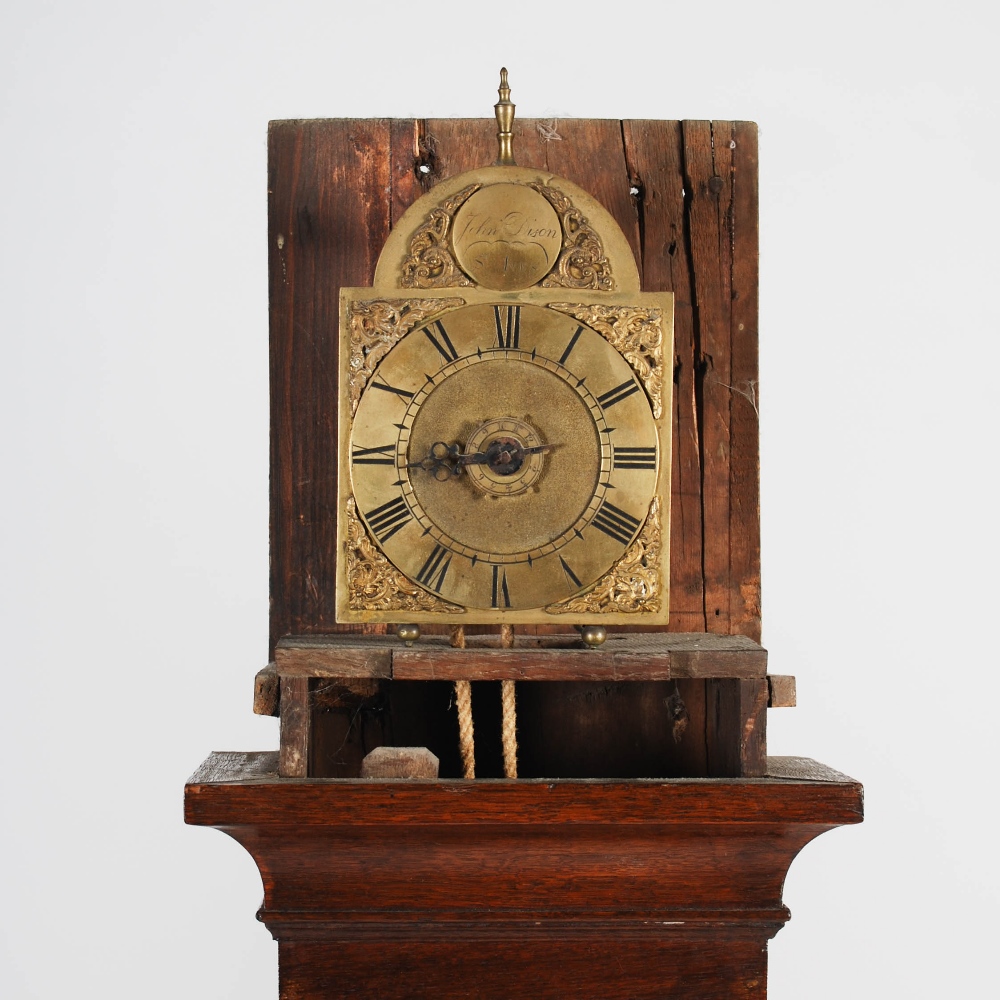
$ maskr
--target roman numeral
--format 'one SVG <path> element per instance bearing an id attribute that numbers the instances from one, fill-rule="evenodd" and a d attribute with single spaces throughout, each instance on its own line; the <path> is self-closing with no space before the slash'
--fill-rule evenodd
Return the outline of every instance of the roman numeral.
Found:
<path id="1" fill-rule="evenodd" d="M 500 609 L 502 601 L 502 607 L 510 608 L 510 599 L 505 570 L 501 567 L 497 566 L 493 566 L 492 575 L 492 594 L 491 607 Z"/>
<path id="2" fill-rule="evenodd" d="M 384 543 L 410 520 L 411 514 L 403 498 L 399 497 L 367 512 L 364 516 L 366 521 L 380 543 Z"/>
<path id="3" fill-rule="evenodd" d="M 583 326 L 578 326 L 559 360 L 559 364 L 564 365 L 569 357 L 579 338 L 583 331 Z"/>
<path id="4" fill-rule="evenodd" d="M 402 397 L 409 399 L 413 397 L 414 393 L 403 390 L 382 382 L 377 381 L 373 381 L 370 387 L 377 389 L 396 394 Z"/>
<path id="5" fill-rule="evenodd" d="M 395 445 L 389 445 L 372 448 L 361 448 L 353 445 L 351 458 L 353 464 L 366 464 L 395 466 Z"/>
<path id="6" fill-rule="evenodd" d="M 623 544 L 627 544 L 640 526 L 640 520 L 611 504 L 605 500 L 596 514 L 592 522 L 594 526 L 606 534 Z"/>
<path id="7" fill-rule="evenodd" d="M 433 590 L 440 591 L 451 561 L 451 557 L 448 549 L 438 544 L 431 553 L 418 574 L 416 578 L 420 584 Z"/>
<path id="8" fill-rule="evenodd" d="M 560 555 L 559 559 L 563 570 L 568 579 L 578 588 L 582 586 L 581 582 L 567 562 Z"/>
<path id="9" fill-rule="evenodd" d="M 457 351 L 452 344 L 444 327 L 441 321 L 436 321 L 423 328 L 423 332 L 441 355 L 445 362 L 449 363 L 458 359 Z M 437 336 L 431 331 L 431 327 L 436 328 Z"/>
<path id="10" fill-rule="evenodd" d="M 656 464 L 656 449 L 652 447 L 628 448 L 615 446 L 613 454 L 613 469 L 644 469 L 655 470 Z"/>
<path id="11" fill-rule="evenodd" d="M 513 348 L 518 348 L 519 344 L 520 318 L 520 306 L 498 306 L 494 305 L 497 336 L 497 343 L 499 347 L 508 349 Z"/>
<path id="12" fill-rule="evenodd" d="M 609 408 L 635 392 L 639 391 L 639 386 L 633 379 L 629 379 L 597 398 L 599 403 L 604 410 Z"/>

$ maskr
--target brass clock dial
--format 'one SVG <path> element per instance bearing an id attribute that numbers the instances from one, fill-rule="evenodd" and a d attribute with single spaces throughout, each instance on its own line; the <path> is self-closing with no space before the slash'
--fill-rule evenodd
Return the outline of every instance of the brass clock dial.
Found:
<path id="1" fill-rule="evenodd" d="M 484 620 L 507 613 L 538 609 L 563 601 L 593 585 L 624 554 L 639 532 L 658 489 L 662 437 L 643 386 L 629 364 L 598 331 L 561 311 L 537 305 L 487 302 L 440 311 L 407 334 L 384 356 L 359 398 L 350 433 L 349 476 L 357 513 L 389 563 L 419 587 L 460 610 L 486 612 Z"/>

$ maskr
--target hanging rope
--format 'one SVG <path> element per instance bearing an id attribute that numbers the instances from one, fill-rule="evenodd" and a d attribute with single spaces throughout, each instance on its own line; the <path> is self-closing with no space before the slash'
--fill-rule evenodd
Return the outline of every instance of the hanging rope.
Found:
<path id="1" fill-rule="evenodd" d="M 473 728 L 471 684 L 468 680 L 457 680 L 454 685 L 459 729 L 459 747 L 462 760 L 464 779 L 475 779 L 474 732 Z"/>
<path id="2" fill-rule="evenodd" d="M 502 730 L 502 742 L 505 778 L 517 778 L 516 702 L 515 689 L 515 681 L 511 679 L 501 680 Z M 514 628 L 509 625 L 501 625 L 500 646 L 505 649 L 514 648 Z"/>
<path id="3" fill-rule="evenodd" d="M 505 778 L 517 778 L 516 704 L 515 699 L 515 680 L 507 679 L 501 682 L 502 718 L 502 740 Z"/>

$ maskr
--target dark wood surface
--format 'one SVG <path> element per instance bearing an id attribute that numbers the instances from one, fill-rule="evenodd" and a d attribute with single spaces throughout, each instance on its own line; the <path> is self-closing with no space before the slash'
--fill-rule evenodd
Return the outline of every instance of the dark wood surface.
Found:
<path id="1" fill-rule="evenodd" d="M 618 221 L 636 256 L 645 291 L 669 290 L 676 294 L 674 452 L 671 530 L 671 630 L 760 635 L 757 388 L 757 230 L 756 127 L 750 123 L 578 120 L 542 123 L 528 118 L 515 123 L 515 152 L 520 165 L 543 167 L 573 181 L 598 198 Z M 482 120 L 325 120 L 272 122 L 269 135 L 269 219 L 271 358 L 271 643 L 288 634 L 385 630 L 383 626 L 337 626 L 334 614 L 338 296 L 340 285 L 370 285 L 377 255 L 391 226 L 415 199 L 443 178 L 494 161 L 496 124 Z"/>
<path id="2" fill-rule="evenodd" d="M 482 778 L 502 775 L 498 680 L 516 679 L 519 774 L 528 777 L 733 777 L 762 775 L 766 756 L 766 710 L 771 696 L 766 674 L 767 652 L 749 638 L 701 633 L 613 633 L 602 647 L 587 649 L 576 636 L 518 636 L 512 649 L 496 648 L 496 637 L 472 636 L 465 648 L 452 648 L 444 636 L 423 637 L 408 647 L 395 636 L 319 635 L 282 638 L 276 646 L 274 668 L 281 680 L 281 773 L 286 776 L 356 777 L 366 754 L 380 745 L 425 745 L 441 758 L 444 778 L 461 775 L 452 680 L 472 680 L 477 772 Z"/>
<path id="3" fill-rule="evenodd" d="M 611 634 L 603 645 L 589 649 L 575 636 L 518 636 L 512 649 L 497 649 L 495 637 L 472 637 L 464 648 L 452 648 L 445 637 L 427 636 L 408 646 L 394 636 L 354 636 L 334 635 L 287 637 L 278 642 L 275 652 L 276 669 L 280 676 L 343 677 L 369 677 L 402 680 L 487 680 L 576 681 L 587 680 L 611 682 L 687 678 L 762 677 L 766 674 L 767 652 L 756 643 L 742 636 L 722 636 L 702 633 Z"/>
<path id="4" fill-rule="evenodd" d="M 675 995 L 694 1000 L 766 996 L 766 944 L 789 917 L 780 895 L 787 868 L 799 850 L 824 830 L 862 821 L 862 790 L 855 781 L 811 761 L 778 757 L 768 762 L 768 776 L 758 779 L 647 781 L 334 781 L 278 778 L 276 754 L 212 754 L 185 787 L 186 822 L 220 828 L 244 845 L 260 867 L 265 896 L 259 916 L 279 941 L 281 1000 L 336 997 L 543 998 L 651 998 Z"/>

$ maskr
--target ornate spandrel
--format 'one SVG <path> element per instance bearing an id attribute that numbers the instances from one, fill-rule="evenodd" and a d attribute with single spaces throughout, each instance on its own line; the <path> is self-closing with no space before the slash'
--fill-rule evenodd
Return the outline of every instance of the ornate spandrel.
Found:
<path id="1" fill-rule="evenodd" d="M 663 411 L 662 403 L 664 374 L 663 343 L 663 314 L 660 308 L 558 302 L 549 304 L 551 308 L 568 314 L 600 333 L 629 363 L 641 381 L 649 398 L 655 419 L 660 419 Z"/>
<path id="2" fill-rule="evenodd" d="M 660 569 L 661 529 L 658 499 L 654 498 L 645 522 L 636 540 L 605 576 L 587 592 L 574 598 L 547 606 L 544 611 L 551 614 L 628 613 L 656 613 L 660 607 Z"/>
<path id="3" fill-rule="evenodd" d="M 453 255 L 450 236 L 455 213 L 482 185 L 472 183 L 432 210 L 426 222 L 416 230 L 411 241 L 408 255 L 404 261 L 399 283 L 401 287 L 428 289 L 433 288 L 474 286 L 474 282 L 467 277 L 458 266 Z"/>
<path id="4" fill-rule="evenodd" d="M 463 299 L 420 298 L 395 300 L 381 299 L 356 301 L 350 302 L 350 327 L 351 347 L 349 379 L 351 408 L 353 416 L 365 386 L 379 364 L 397 342 L 429 316 L 448 308 L 465 304 Z"/>
<path id="5" fill-rule="evenodd" d="M 615 281 L 600 237 L 587 220 L 564 193 L 552 186 L 533 183 L 531 186 L 549 201 L 559 216 L 563 234 L 563 248 L 553 270 L 542 282 L 542 287 L 552 288 L 559 287 L 611 291 L 615 290 Z"/>
<path id="6" fill-rule="evenodd" d="M 446 602 L 426 591 L 396 569 L 371 540 L 364 525 L 357 514 L 355 500 L 351 496 L 346 503 L 347 536 L 345 543 L 346 566 L 350 608 L 355 611 L 426 611 L 448 613 L 462 613 L 462 607 Z"/>

